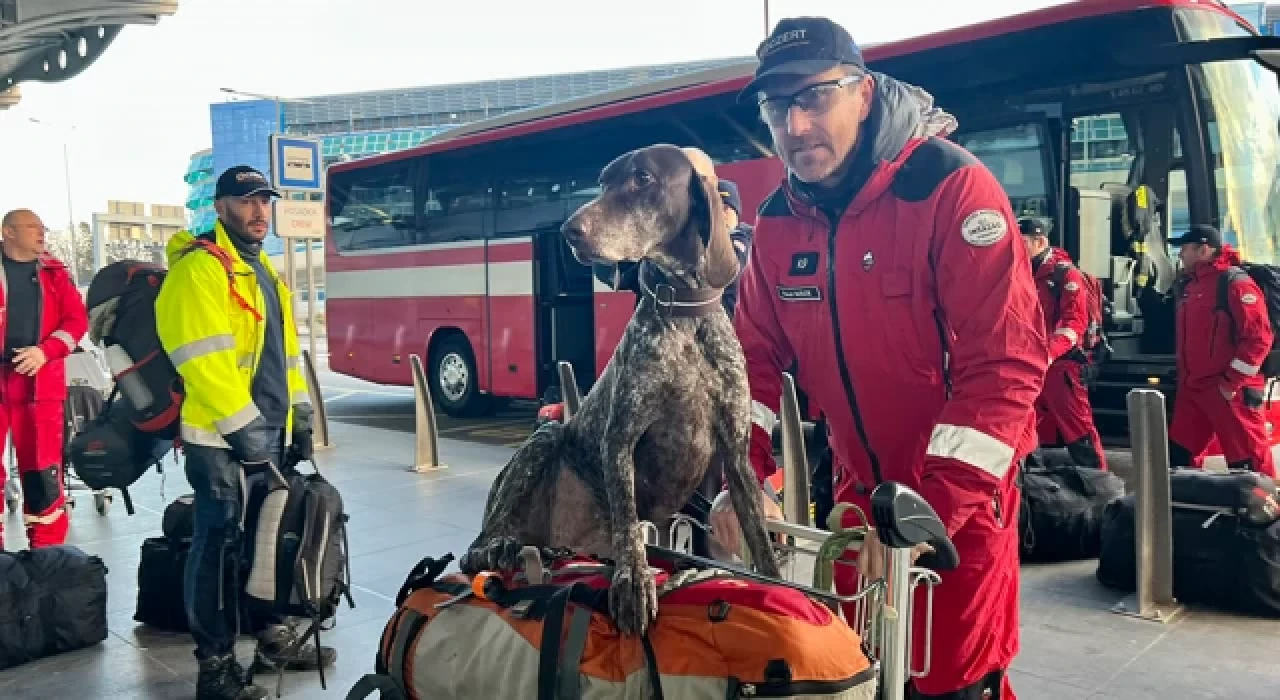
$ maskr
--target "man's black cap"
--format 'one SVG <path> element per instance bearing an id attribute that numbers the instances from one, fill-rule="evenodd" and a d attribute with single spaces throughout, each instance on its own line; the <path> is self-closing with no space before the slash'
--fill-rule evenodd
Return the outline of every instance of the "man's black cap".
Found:
<path id="1" fill-rule="evenodd" d="M 1018 223 L 1021 235 L 1026 236 L 1048 236 L 1051 226 L 1049 222 L 1045 219 L 1040 217 L 1029 216 L 1018 219 Z"/>
<path id="2" fill-rule="evenodd" d="M 226 197 L 245 197 L 261 193 L 266 193 L 276 197 L 281 197 L 280 193 L 272 187 L 267 179 L 261 172 L 247 165 L 242 165 L 229 168 L 221 174 L 217 181 L 215 191 L 215 199 Z"/>
<path id="3" fill-rule="evenodd" d="M 1181 237 L 1171 240 L 1169 245 L 1178 246 L 1190 244 L 1204 244 L 1216 248 L 1220 248 L 1224 245 L 1221 234 L 1215 227 L 1205 224 L 1195 224 Z"/>
<path id="4" fill-rule="evenodd" d="M 759 62 L 754 78 L 739 94 L 738 99 L 742 102 L 753 101 L 762 80 L 775 76 L 804 77 L 815 75 L 840 65 L 852 65 L 865 72 L 866 68 L 862 53 L 848 32 L 840 25 L 826 18 L 801 17 L 784 19 L 778 22 L 771 34 L 757 47 L 756 56 Z"/>
<path id="5" fill-rule="evenodd" d="M 731 207 L 740 218 L 741 215 L 741 201 L 737 185 L 733 182 L 728 180 L 719 179 L 717 189 L 724 203 Z"/>

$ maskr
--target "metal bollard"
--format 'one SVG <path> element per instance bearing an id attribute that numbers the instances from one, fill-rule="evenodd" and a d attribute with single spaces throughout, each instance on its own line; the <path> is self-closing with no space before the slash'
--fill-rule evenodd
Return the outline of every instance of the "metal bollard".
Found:
<path id="1" fill-rule="evenodd" d="M 566 423 L 577 413 L 581 405 L 581 398 L 572 364 L 566 361 L 559 361 L 557 365 L 560 379 L 562 400 L 564 405 L 564 419 Z"/>
<path id="2" fill-rule="evenodd" d="M 437 426 L 429 387 L 425 375 L 421 358 L 413 353 L 410 357 L 414 386 L 415 408 L 415 453 L 413 469 L 421 474 L 446 468 L 439 459 Z"/>
<path id="3" fill-rule="evenodd" d="M 1173 556 L 1172 509 L 1165 402 L 1163 394 L 1157 390 L 1136 387 L 1127 394 L 1127 402 L 1134 463 L 1135 495 L 1135 531 L 1137 592 L 1116 605 L 1113 610 L 1118 613 L 1165 623 L 1172 621 L 1183 609 L 1173 596 Z"/>
<path id="4" fill-rule="evenodd" d="M 783 497 L 783 511 L 786 521 L 797 525 L 811 526 L 810 511 L 810 468 L 807 461 L 802 425 L 794 377 L 788 373 L 783 373 L 783 389 L 780 401 L 781 415 L 781 440 L 784 478 Z"/>
<path id="5" fill-rule="evenodd" d="M 302 354 L 305 376 L 313 410 L 313 422 L 314 448 L 329 448 L 333 446 L 330 436 L 327 412 L 321 388 L 319 384 L 312 354 L 306 350 L 302 350 Z"/>

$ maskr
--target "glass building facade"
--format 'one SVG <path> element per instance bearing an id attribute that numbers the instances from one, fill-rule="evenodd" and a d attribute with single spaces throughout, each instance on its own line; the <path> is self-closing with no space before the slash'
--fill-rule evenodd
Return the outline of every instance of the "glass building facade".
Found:
<path id="1" fill-rule="evenodd" d="M 192 154 L 184 179 L 189 188 L 185 203 L 187 217 L 188 229 L 197 234 L 212 230 L 216 216 L 212 205 L 215 183 L 214 158 L 211 148 Z"/>
<path id="2" fill-rule="evenodd" d="M 210 105 L 212 148 L 208 158 L 199 153 L 191 161 L 186 177 L 189 188 L 187 206 L 192 226 L 208 231 L 213 226 L 212 195 L 216 176 L 233 165 L 247 164 L 269 173 L 268 135 L 279 132 L 320 137 L 325 164 L 413 147 L 446 130 L 492 116 L 741 61 L 735 58 L 448 85 L 408 88 L 295 99 L 230 101 Z M 283 253 L 283 242 L 272 233 L 263 246 L 271 256 Z M 203 179 L 206 166 L 210 169 L 207 182 Z"/>

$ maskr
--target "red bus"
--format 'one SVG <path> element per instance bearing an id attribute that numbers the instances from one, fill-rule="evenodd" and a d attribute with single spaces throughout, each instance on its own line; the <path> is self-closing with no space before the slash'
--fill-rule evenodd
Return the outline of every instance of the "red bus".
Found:
<path id="1" fill-rule="evenodd" d="M 960 121 L 955 139 L 984 161 L 1003 183 L 1017 213 L 1051 217 L 1056 241 L 1101 281 L 1112 304 L 1106 327 L 1115 352 L 1091 393 L 1102 434 L 1126 437 L 1125 394 L 1136 385 L 1174 393 L 1172 309 L 1159 300 L 1174 280 L 1173 255 L 1166 242 L 1195 222 L 1214 223 L 1250 260 L 1280 263 L 1280 89 L 1271 65 L 1280 63 L 1280 39 L 1262 36 L 1220 2 L 1205 0 L 1085 0 L 866 49 L 869 67 L 921 86 Z M 408 355 L 422 353 L 436 402 L 451 415 L 477 415 L 505 397 L 538 398 L 557 385 L 556 361 L 571 361 L 584 388 L 602 371 L 632 311 L 632 297 L 604 289 L 574 260 L 557 232 L 563 219 L 595 194 L 600 167 L 626 150 L 658 142 L 698 146 L 712 157 L 721 176 L 739 183 L 749 223 L 756 205 L 781 181 L 782 169 L 755 108 L 734 101 L 755 66 L 750 62 L 492 119 L 451 130 L 414 149 L 332 166 L 328 171 L 327 310 L 331 369 L 380 383 L 409 384 Z"/>

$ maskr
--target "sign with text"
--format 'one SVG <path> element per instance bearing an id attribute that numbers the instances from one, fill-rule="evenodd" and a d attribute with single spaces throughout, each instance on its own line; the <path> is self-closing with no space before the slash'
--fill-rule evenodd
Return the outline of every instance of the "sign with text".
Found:
<path id="1" fill-rule="evenodd" d="M 272 134 L 270 138 L 271 170 L 273 185 L 282 190 L 309 191 L 321 191 L 323 187 L 323 166 L 321 144 L 318 139 L 307 137 L 300 137 Z"/>
<path id="2" fill-rule="evenodd" d="M 320 202 L 279 199 L 274 202 L 274 218 L 276 234 L 284 239 L 320 239 L 324 237 L 325 229 L 325 202 Z"/>

